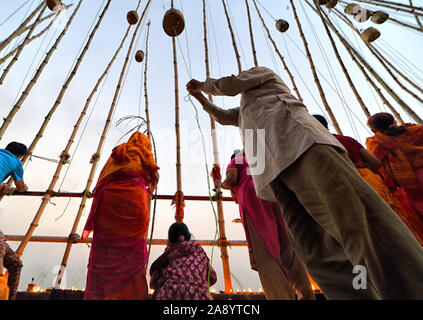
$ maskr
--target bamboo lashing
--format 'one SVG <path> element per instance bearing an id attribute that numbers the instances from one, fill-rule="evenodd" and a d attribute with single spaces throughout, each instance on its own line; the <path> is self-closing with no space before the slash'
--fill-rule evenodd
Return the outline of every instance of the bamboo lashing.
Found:
<path id="1" fill-rule="evenodd" d="M 81 0 L 73 13 L 69 19 L 67 24 L 50 49 L 31 80 L 28 84 L 26 88 L 22 93 L 19 99 L 11 110 L 6 118 L 4 118 L 4 122 L 0 128 L 0 141 L 11 122 L 17 112 L 19 111 L 29 94 L 36 84 L 44 69 L 49 62 L 53 54 L 58 47 L 61 41 L 74 20 L 74 18 L 78 12 L 80 7 L 83 0 Z"/>
<path id="2" fill-rule="evenodd" d="M 7 75 L 20 56 L 25 46 L 28 42 L 32 35 L 38 23 L 34 23 L 31 28 L 28 32 L 24 40 L 20 46 L 19 46 L 17 51 L 15 55 L 6 68 L 0 78 L 0 85 L 2 85 Z M 37 18 L 36 21 L 39 21 L 44 13 L 46 9 L 46 6 L 44 6 Z"/>
<path id="3" fill-rule="evenodd" d="M 27 25 L 43 7 L 45 5 L 43 0 L 38 6 L 22 23 L 10 36 L 1 42 L 0 43 L 0 51 L 4 49 L 13 39 L 21 35 L 24 31 Z M 31 28 L 36 26 L 36 23 L 35 26 L 31 24 Z M 41 21 L 41 19 L 37 19 L 37 21 Z"/>
<path id="4" fill-rule="evenodd" d="M 355 57 L 359 60 L 360 64 L 362 64 L 374 77 L 381 85 L 391 96 L 403 109 L 411 118 L 419 124 L 423 124 L 423 120 L 398 96 L 394 91 L 383 79 L 367 62 L 340 34 L 336 29 L 331 22 L 329 17 L 323 12 L 329 25 L 335 32 L 348 51 Z M 400 116 L 398 112 L 394 112 L 389 103 L 388 105 L 387 105 L 396 116 L 399 121 L 403 123 L 403 121 Z"/>
<path id="5" fill-rule="evenodd" d="M 315 3 L 316 8 L 329 39 L 333 49 L 338 61 L 353 92 L 363 111 L 365 115 L 368 119 L 372 116 L 371 115 L 363 100 L 358 91 L 350 76 L 348 71 L 340 55 L 332 35 L 327 25 L 324 20 L 323 16 L 321 12 L 322 9 Z"/>
<path id="6" fill-rule="evenodd" d="M 115 92 L 99 142 L 97 148 L 95 155 L 97 155 L 92 157 L 91 168 L 87 181 L 84 194 L 81 200 L 71 233 L 71 235 L 75 233 L 78 227 L 80 219 L 86 204 L 88 190 L 90 190 L 99 161 L 102 150 L 111 122 L 116 106 L 123 81 L 128 65 L 134 44 L 139 30 L 146 12 L 152 0 L 149 0 L 146 5 L 135 29 L 132 37 L 124 63 L 121 72 Z M 66 268 L 72 245 L 72 243 L 68 242 L 61 264 L 56 281 L 56 287 L 60 287 L 60 286 L 64 271 Z M 128 33 L 132 25 L 130 25 L 127 32 L 124 37 L 118 50 L 116 55 L 125 42 Z"/>
<path id="7" fill-rule="evenodd" d="M 85 47 L 78 58 L 78 60 L 69 77 L 63 86 L 54 105 L 49 112 L 45 120 L 35 138 L 28 149 L 27 154 L 21 159 L 23 165 L 32 153 L 37 143 L 41 138 L 45 129 L 47 126 L 52 116 L 60 104 L 62 98 L 66 92 L 69 85 L 76 74 L 83 59 L 90 46 L 91 43 L 109 7 L 111 0 L 108 1 L 101 14 L 96 25 L 92 31 L 87 42 Z M 44 210 L 44 209 L 48 202 L 49 196 L 46 194 L 41 205 L 36 214 L 26 234 L 25 238 L 17 249 L 16 253 L 20 258 L 27 244 L 27 240 L 31 237 L 36 228 Z M 63 152 L 62 155 L 66 155 Z M 63 161 L 63 157 L 61 160 Z"/>
<path id="8" fill-rule="evenodd" d="M 253 4 L 254 4 L 259 17 L 265 30 L 266 30 L 268 37 L 271 42 L 273 46 L 275 51 L 280 59 L 283 65 L 284 69 L 287 73 L 289 77 L 293 87 L 293 89 L 298 99 L 303 103 L 303 99 L 300 93 L 297 85 L 295 81 L 294 77 L 287 64 L 284 57 L 283 57 L 278 48 L 270 33 L 270 32 L 265 22 L 257 5 L 255 0 L 253 0 Z"/>
<path id="9" fill-rule="evenodd" d="M 217 205 L 218 226 L 219 236 L 219 246 L 221 254 L 222 263 L 224 279 L 225 292 L 230 292 L 233 288 L 232 284 L 229 260 L 229 256 L 226 244 L 227 244 L 224 214 L 223 207 L 222 191 L 216 180 L 214 179 L 213 180 L 216 189 Z M 213 118 L 210 116 L 211 135 L 212 141 L 214 160 L 213 170 L 217 170 L 219 175 L 221 175 L 220 168 L 219 152 L 218 147 L 216 131 L 216 124 Z M 204 40 L 205 56 L 206 78 L 210 78 L 209 52 L 208 48 L 207 25 L 206 5 L 205 0 L 203 0 L 203 22 Z M 212 95 L 208 95 L 208 99 L 213 103 L 213 99 Z M 212 175 L 213 179 L 216 175 Z"/>
<path id="10" fill-rule="evenodd" d="M 251 16 L 248 1 L 249 0 L 245 0 L 246 7 L 247 13 L 249 30 L 251 46 L 254 63 L 254 67 L 258 67 L 258 63 L 255 45 L 254 38 L 253 29 L 252 27 Z"/>
<path id="11" fill-rule="evenodd" d="M 225 0 L 222 0 L 222 2 L 226 18 L 232 41 L 232 43 L 234 50 L 237 64 L 239 73 L 242 71 L 242 67 L 239 53 L 236 42 L 230 19 L 228 13 L 226 5 Z"/>
<path id="12" fill-rule="evenodd" d="M 340 40 L 344 46 L 354 62 L 359 68 L 362 72 L 366 79 L 375 90 L 382 100 L 385 105 L 389 108 L 396 118 L 401 124 L 405 124 L 401 116 L 392 105 L 386 98 L 381 91 L 381 90 L 370 77 L 367 73 L 363 66 L 361 62 L 363 59 L 359 61 L 358 57 L 354 54 L 354 50 L 344 38 L 340 34 L 331 22 L 329 18 L 324 11 L 322 12 L 325 17 L 325 20 L 328 25 L 334 32 Z M 307 2 L 309 5 L 311 4 Z"/>
<path id="13" fill-rule="evenodd" d="M 303 32 L 303 30 L 299 19 L 297 13 L 293 0 L 290 0 L 291 6 L 293 10 L 294 17 L 299 30 L 300 35 L 303 41 L 304 46 L 306 51 L 307 58 L 309 62 L 315 82 L 320 94 L 321 99 L 330 118 L 335 129 L 339 135 L 342 135 L 342 131 L 333 113 L 325 96 L 325 94 L 316 71 L 315 65 L 310 52 L 307 41 Z"/>

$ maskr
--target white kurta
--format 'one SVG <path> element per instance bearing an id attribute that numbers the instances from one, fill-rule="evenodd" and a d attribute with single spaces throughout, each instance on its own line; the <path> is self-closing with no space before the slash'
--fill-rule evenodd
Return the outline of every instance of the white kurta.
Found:
<path id="1" fill-rule="evenodd" d="M 294 97 L 282 79 L 271 70 L 265 67 L 254 67 L 235 76 L 224 77 L 219 79 L 208 78 L 204 84 L 203 91 L 213 95 L 221 95 L 234 96 L 241 93 L 241 100 L 238 123 L 247 158 L 252 173 L 257 195 L 260 199 L 275 201 L 273 193 L 269 185 L 278 175 L 295 161 L 314 144 L 322 144 L 331 145 L 347 152 L 337 139 L 313 117 L 309 114 L 304 104 Z M 259 138 L 255 139 L 259 144 L 254 141 L 254 149 L 248 146 L 252 142 L 246 136 L 247 128 L 254 132 L 264 133 L 264 146 L 260 145 Z M 216 108 L 214 104 L 208 102 L 205 108 Z M 259 154 L 254 154 L 253 150 L 258 150 Z"/>

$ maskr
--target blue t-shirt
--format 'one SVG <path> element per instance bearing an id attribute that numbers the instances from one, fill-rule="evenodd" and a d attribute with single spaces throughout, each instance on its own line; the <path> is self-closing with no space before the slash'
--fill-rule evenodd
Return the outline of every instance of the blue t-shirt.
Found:
<path id="1" fill-rule="evenodd" d="M 21 161 L 17 157 L 7 150 L 4 149 L 0 149 L 0 182 L 2 182 L 8 178 L 11 175 L 14 181 L 19 181 L 23 179 L 24 170 Z"/>

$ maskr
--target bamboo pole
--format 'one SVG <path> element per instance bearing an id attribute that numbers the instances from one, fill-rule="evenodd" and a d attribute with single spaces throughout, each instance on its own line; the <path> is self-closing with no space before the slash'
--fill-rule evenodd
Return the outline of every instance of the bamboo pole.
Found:
<path id="1" fill-rule="evenodd" d="M 318 13 L 329 39 L 335 54 L 340 65 L 351 88 L 355 96 L 367 118 L 368 120 L 371 116 L 371 115 L 363 100 L 358 91 L 352 80 L 346 67 L 340 55 L 332 35 L 327 25 L 324 20 L 323 15 L 322 15 L 320 6 L 315 3 L 314 3 L 316 7 Z"/>
<path id="2" fill-rule="evenodd" d="M 28 42 L 31 36 L 34 31 L 37 24 L 35 22 L 27 34 L 23 42 L 18 48 L 17 52 L 12 60 L 8 65 L 0 78 L 0 85 L 2 85 L 7 75 L 20 56 L 25 46 Z M 36 20 L 37 21 L 39 21 L 47 7 L 45 5 Z"/>
<path id="3" fill-rule="evenodd" d="M 38 6 L 22 23 L 10 36 L 1 42 L 0 43 L 0 51 L 4 49 L 13 39 L 17 37 L 25 31 L 23 31 L 27 25 L 38 12 L 42 9 L 45 4 L 45 1 L 42 1 Z"/>
<path id="4" fill-rule="evenodd" d="M 391 111 L 400 123 L 404 125 L 404 122 L 400 115 L 392 105 L 386 98 L 381 91 L 381 90 L 370 77 L 367 73 L 363 66 L 367 62 L 360 56 L 355 55 L 356 52 L 342 36 L 331 22 L 329 18 L 326 13 L 322 12 L 325 17 L 325 21 L 327 22 L 329 27 L 333 30 L 344 46 L 354 62 L 359 68 L 362 72 L 366 79 L 371 85 L 379 95 L 383 102 Z M 378 74 L 371 72 L 373 76 L 377 79 Z"/>
<path id="5" fill-rule="evenodd" d="M 412 0 L 409 0 L 410 6 L 413 7 L 412 12 L 413 10 L 416 21 L 420 28 L 420 30 L 422 30 L 423 32 L 423 26 L 418 15 L 414 13 L 416 12 L 415 11 L 414 6 Z M 423 8 L 420 9 L 423 11 Z"/>
<path id="6" fill-rule="evenodd" d="M 251 46 L 254 63 L 255 67 L 258 67 L 258 62 L 257 58 L 255 45 L 254 38 L 253 29 L 252 27 L 251 16 L 248 1 L 249 0 L 245 0 L 246 7 L 248 20 L 249 30 Z"/>
<path id="7" fill-rule="evenodd" d="M 382 1 L 378 1 L 379 3 L 363 0 L 357 0 L 358 2 L 363 3 L 370 4 L 374 6 L 383 7 L 393 10 L 407 13 L 411 14 L 415 14 L 419 16 L 423 16 L 423 12 L 413 12 L 413 9 L 417 9 L 419 10 L 422 8 L 415 7 L 411 8 L 410 6 L 409 9 L 411 10 L 408 10 L 404 8 L 396 6 L 389 5 L 385 3 L 382 3 Z M 347 4 L 347 2 L 343 1 L 341 1 L 342 3 Z M 395 4 L 398 5 L 398 3 Z"/>
<path id="8" fill-rule="evenodd" d="M 225 0 L 222 0 L 222 2 L 227 22 L 231 37 L 236 59 L 239 73 L 243 70 L 242 69 L 239 52 L 237 47 L 235 38 L 231 23 L 228 13 L 226 5 Z"/>
<path id="9" fill-rule="evenodd" d="M 408 28 L 419 32 L 423 32 L 423 30 L 416 26 L 411 25 L 404 22 L 398 20 L 391 17 L 389 17 L 388 20 L 392 22 Z"/>
<path id="10" fill-rule="evenodd" d="M 379 0 L 369 0 L 369 2 L 374 2 L 375 4 L 373 5 L 379 5 L 376 3 L 381 3 L 391 5 L 393 5 L 410 9 L 414 10 L 418 10 L 423 11 L 423 7 L 415 7 L 412 2 L 412 0 L 409 0 L 410 4 L 411 5 L 409 5 L 402 3 L 389 1 Z"/>
<path id="11" fill-rule="evenodd" d="M 11 110 L 6 118 L 4 118 L 4 122 L 0 128 L 0 141 L 11 122 L 17 112 L 19 111 L 27 97 L 35 85 L 49 61 L 54 52 L 58 47 L 62 39 L 65 35 L 78 11 L 83 0 L 81 0 L 67 23 L 67 24 L 43 60 L 31 81 L 30 81 L 13 108 Z"/>
<path id="12" fill-rule="evenodd" d="M 146 120 L 147 130 L 147 136 L 150 141 L 151 139 L 151 125 L 149 109 L 148 91 L 147 84 L 147 79 L 148 59 L 148 55 L 149 51 L 148 47 L 149 39 L 150 27 L 151 23 L 150 20 L 147 24 L 146 46 L 145 51 L 145 59 L 144 80 L 144 87 L 145 107 Z"/>
<path id="13" fill-rule="evenodd" d="M 109 111 L 96 152 L 91 159 L 91 169 L 86 183 L 84 195 L 81 200 L 71 232 L 69 236 L 70 240 L 74 234 L 75 235 L 84 209 L 86 204 L 88 190 L 90 190 L 99 161 L 103 146 L 105 142 L 106 136 L 109 129 L 116 106 L 117 100 L 120 94 L 121 88 L 135 41 L 143 19 L 151 0 L 149 0 L 142 14 L 134 31 L 128 50 L 121 72 L 112 102 Z M 73 241 L 69 241 L 65 250 L 65 251 L 58 274 L 55 287 L 60 287 L 61 281 L 66 268 Z M 120 45 L 123 46 L 124 39 Z M 128 26 L 128 31 L 132 27 Z"/>
<path id="14" fill-rule="evenodd" d="M 370 51 L 375 57 L 382 65 L 388 73 L 393 79 L 401 88 L 412 96 L 421 103 L 423 103 L 423 99 L 418 96 L 413 92 L 402 84 L 396 76 L 391 70 L 392 69 L 398 73 L 401 76 L 410 84 L 421 92 L 423 93 L 423 89 L 418 86 L 406 76 L 402 73 L 394 66 L 375 48 L 369 43 L 363 40 L 363 41 Z M 337 12 L 338 16 L 342 16 L 343 20 L 359 35 L 361 39 L 361 34 L 345 15 L 338 10 Z"/>
<path id="15" fill-rule="evenodd" d="M 34 236 L 28 241 L 32 242 L 45 243 L 69 243 L 70 239 L 68 237 L 54 236 Z M 247 246 L 247 242 L 244 240 L 230 240 L 227 245 L 236 247 Z M 5 235 L 6 241 L 10 241 L 15 242 L 21 241 L 25 237 L 21 235 Z M 218 245 L 218 241 L 210 240 L 196 240 L 200 245 L 205 246 L 213 246 Z M 92 243 L 93 238 L 89 238 L 84 241 L 80 239 L 74 238 L 76 239 L 72 239 L 72 244 L 88 244 Z M 168 241 L 167 239 L 153 239 L 151 243 L 153 245 L 160 245 L 164 246 L 167 245 Z"/>
<path id="16" fill-rule="evenodd" d="M 294 4 L 293 0 L 290 0 L 291 6 L 293 10 L 294 17 L 298 27 L 306 52 L 307 57 L 310 65 L 315 82 L 320 94 L 323 103 L 328 114 L 331 119 L 332 123 L 336 130 L 338 134 L 342 135 L 342 131 L 333 113 L 325 96 L 325 94 L 316 71 L 316 70 L 307 41 L 303 32 L 301 24 L 297 14 L 296 8 Z"/>
<path id="17" fill-rule="evenodd" d="M 47 125 L 53 114 L 61 102 L 61 100 L 65 93 L 68 87 L 76 73 L 82 61 L 85 54 L 89 48 L 92 41 L 109 7 L 111 0 L 108 1 L 101 14 L 96 25 L 93 30 L 89 37 L 88 41 L 84 49 L 78 59 L 78 61 L 75 66 L 68 79 L 65 83 L 54 105 L 48 114 L 42 126 L 28 149 L 27 154 L 23 157 L 22 162 L 24 164 L 31 154 L 35 147 L 37 143 L 41 138 L 44 131 Z M 48 203 L 49 195 L 47 194 L 54 190 L 49 189 L 43 200 L 43 204 L 40 207 L 35 216 L 26 234 L 25 239 L 21 243 L 16 252 L 19 257 L 21 256 L 27 244 L 27 240 L 31 237 L 36 228 L 44 210 L 45 205 Z M 61 158 L 61 162 L 64 162 L 66 159 L 66 155 L 62 153 Z"/>
<path id="18" fill-rule="evenodd" d="M 284 68 L 288 75 L 292 84 L 294 90 L 296 94 L 298 99 L 303 103 L 303 99 L 299 91 L 293 75 L 289 68 L 284 58 L 280 52 L 274 40 L 271 35 L 269 30 L 265 22 L 257 5 L 255 0 L 253 0 L 253 4 L 254 4 L 259 17 L 265 30 L 266 30 L 268 37 L 271 42 L 273 46 L 275 51 L 279 57 L 284 67 Z"/>
<path id="19" fill-rule="evenodd" d="M 43 18 L 39 21 L 40 23 L 45 20 L 46 20 L 54 15 L 55 15 L 54 19 L 39 33 L 36 35 L 30 38 L 25 45 L 27 45 L 33 41 L 40 37 L 47 32 L 56 21 L 61 13 L 63 12 L 61 11 L 56 14 L 51 14 Z M 0 59 L 0 64 L 2 64 L 6 61 L 14 54 L 15 54 L 22 44 L 18 46 L 14 49 L 15 50 L 10 51 L 7 55 Z M 32 25 L 24 29 L 23 33 L 24 32 L 32 27 Z M 72 6 L 73 5 L 69 5 L 65 7 L 68 8 Z"/>
<path id="20" fill-rule="evenodd" d="M 222 199 L 222 191 L 216 180 L 214 182 L 216 190 L 217 202 L 218 229 L 219 231 L 219 246 L 221 254 L 225 288 L 225 292 L 230 292 L 233 288 L 231 278 L 229 259 L 226 236 L 225 223 Z M 204 40 L 205 56 L 206 78 L 210 78 L 209 52 L 208 48 L 207 25 L 206 5 L 205 0 L 203 0 L 203 22 Z M 218 170 L 220 176 L 220 166 L 219 155 L 216 131 L 216 124 L 213 118 L 210 115 L 211 135 L 213 148 L 214 160 L 214 170 Z M 213 98 L 212 95 L 208 95 L 208 99 L 213 102 Z"/>
<path id="21" fill-rule="evenodd" d="M 403 109 L 407 113 L 419 124 L 423 124 L 423 120 L 406 104 L 382 78 L 369 64 L 345 39 L 337 30 L 332 23 L 329 17 L 323 12 L 329 25 L 334 30 L 338 37 L 350 53 L 357 58 L 360 62 L 373 76 L 380 84 L 391 96 Z M 399 117 L 400 122 L 404 122 L 396 111 L 395 112 L 398 119 Z M 391 109 L 391 111 L 395 110 L 390 104 L 386 105 Z"/>

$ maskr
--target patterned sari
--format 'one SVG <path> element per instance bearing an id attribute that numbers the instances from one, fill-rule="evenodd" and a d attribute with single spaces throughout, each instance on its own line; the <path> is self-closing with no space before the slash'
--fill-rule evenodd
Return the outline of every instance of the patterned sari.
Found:
<path id="1" fill-rule="evenodd" d="M 395 197 L 396 204 L 401 210 L 400 217 L 413 233 L 423 246 L 423 176 L 422 172 L 423 164 L 423 127 L 419 125 L 406 124 L 407 130 L 403 133 L 396 136 L 386 136 L 379 132 L 374 136 L 367 139 L 366 144 L 368 150 L 383 162 L 383 167 L 379 170 L 387 186 Z"/>
<path id="2" fill-rule="evenodd" d="M 87 281 L 84 299 L 89 300 L 128 300 L 143 299 L 148 296 L 148 289 L 145 275 L 147 255 L 146 241 L 149 221 L 148 200 L 148 194 L 147 187 L 150 181 L 150 176 L 158 170 L 151 151 L 151 144 L 147 137 L 139 132 L 135 132 L 128 141 L 114 148 L 112 154 L 103 168 L 93 193 L 94 197 L 90 213 L 84 229 L 82 240 L 86 240 L 93 230 L 93 238 L 88 267 Z"/>

